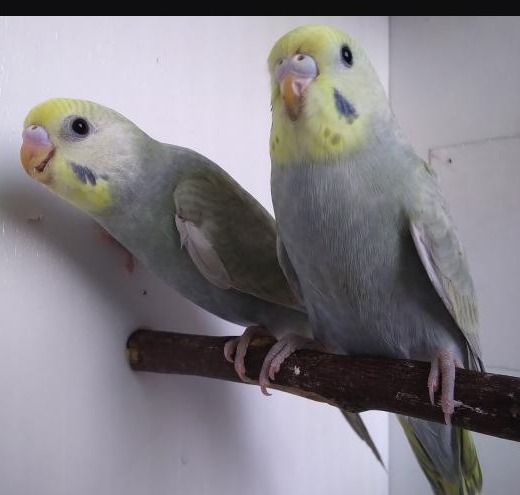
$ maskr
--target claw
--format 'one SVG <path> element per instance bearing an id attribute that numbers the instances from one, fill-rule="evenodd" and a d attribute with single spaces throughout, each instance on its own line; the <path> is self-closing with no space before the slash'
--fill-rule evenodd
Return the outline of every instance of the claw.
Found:
<path id="1" fill-rule="evenodd" d="M 121 246 L 124 251 L 124 264 L 126 269 L 128 273 L 133 273 L 135 266 L 135 261 L 133 255 L 125 248 L 121 245 Z"/>
<path id="2" fill-rule="evenodd" d="M 245 358 L 248 348 L 253 337 L 263 335 L 261 336 L 270 335 L 265 328 L 258 326 L 249 326 L 241 336 L 230 340 L 224 345 L 224 357 L 230 362 L 234 363 L 235 371 L 242 381 L 247 382 L 252 382 L 246 375 Z"/>
<path id="3" fill-rule="evenodd" d="M 99 226 L 99 231 L 102 238 L 108 241 L 118 248 L 123 254 L 124 260 L 124 266 L 128 273 L 133 273 L 135 266 L 135 261 L 134 257 L 130 251 L 117 240 L 107 231 Z"/>
<path id="4" fill-rule="evenodd" d="M 463 368 L 463 364 L 459 357 L 451 350 L 443 350 L 432 359 L 430 373 L 428 379 L 428 387 L 431 404 L 435 404 L 434 399 L 434 394 L 438 389 L 440 380 L 442 387 L 440 404 L 444 414 L 445 424 L 451 425 L 451 417 L 455 409 L 454 391 L 456 366 Z"/>
<path id="5" fill-rule="evenodd" d="M 436 356 L 431 363 L 431 367 L 428 379 L 429 398 L 432 405 L 435 405 L 435 401 L 434 397 L 435 393 L 438 389 L 439 381 L 439 364 L 438 359 Z"/>
<path id="6" fill-rule="evenodd" d="M 285 360 L 296 351 L 303 348 L 317 348 L 322 349 L 322 346 L 313 340 L 294 334 L 287 334 L 281 338 L 278 342 L 271 347 L 264 360 L 259 378 L 261 388 L 263 395 L 272 395 L 267 392 L 267 388 L 275 378 Z"/>
<path id="7" fill-rule="evenodd" d="M 285 360 L 298 349 L 307 348 L 315 348 L 323 350 L 322 346 L 311 339 L 305 338 L 295 334 L 287 334 L 271 347 L 264 360 L 259 377 L 259 383 L 262 393 L 267 396 L 271 395 L 267 390 L 271 383 L 275 378 Z M 266 329 L 260 326 L 249 326 L 241 336 L 227 341 L 224 347 L 224 356 L 228 361 L 233 363 L 238 376 L 245 382 L 252 382 L 246 375 L 245 358 L 247 351 L 252 339 L 256 336 L 260 336 L 271 335 Z"/>
<path id="8" fill-rule="evenodd" d="M 234 359 L 233 357 L 236 351 L 237 346 L 239 341 L 238 337 L 230 340 L 225 343 L 224 348 L 224 355 L 226 360 L 231 363 L 234 363 Z"/>

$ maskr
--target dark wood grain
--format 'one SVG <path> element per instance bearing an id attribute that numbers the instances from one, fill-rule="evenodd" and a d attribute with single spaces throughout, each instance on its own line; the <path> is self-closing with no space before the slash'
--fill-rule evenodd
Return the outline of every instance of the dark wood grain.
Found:
<path id="1" fill-rule="evenodd" d="M 443 423 L 443 415 L 439 406 L 430 405 L 426 384 L 429 370 L 429 363 L 413 361 L 365 358 L 357 358 L 311 351 L 299 351 L 286 360 L 271 388 L 330 404 L 349 411 L 381 410 Z M 128 339 L 127 347 L 130 366 L 137 371 L 193 375 L 242 383 L 235 373 L 233 365 L 225 360 L 223 353 L 224 344 L 232 337 L 216 337 L 146 330 L 137 330 Z M 478 432 L 520 442 L 520 379 L 510 376 L 476 372 L 458 369 L 456 374 L 455 397 L 460 403 L 452 418 L 453 424 Z M 256 383 L 263 359 L 274 340 L 266 337 L 254 339 L 248 351 L 246 362 L 249 377 Z"/>

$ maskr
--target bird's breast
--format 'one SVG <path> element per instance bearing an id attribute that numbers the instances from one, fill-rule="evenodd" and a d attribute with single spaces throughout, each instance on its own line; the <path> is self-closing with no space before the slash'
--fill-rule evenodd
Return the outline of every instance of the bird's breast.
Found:
<path id="1" fill-rule="evenodd" d="M 420 357 L 429 353 L 428 348 L 437 345 L 428 341 L 436 338 L 434 330 L 437 318 L 442 318 L 445 311 L 438 306 L 440 300 L 433 290 L 415 250 L 408 228 L 408 222 L 402 199 L 394 194 L 395 188 L 386 188 L 384 181 L 359 172 L 352 166 L 338 165 L 325 167 L 285 168 L 274 173 L 272 183 L 273 199 L 278 227 L 289 257 L 299 278 L 315 336 L 333 348 L 356 354 L 379 355 L 391 357 Z"/>

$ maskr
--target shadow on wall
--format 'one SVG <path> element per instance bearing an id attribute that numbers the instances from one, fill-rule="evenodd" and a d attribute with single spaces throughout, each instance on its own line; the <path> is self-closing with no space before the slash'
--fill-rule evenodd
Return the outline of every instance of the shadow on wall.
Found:
<path id="1" fill-rule="evenodd" d="M 137 261 L 133 274 L 126 271 L 124 252 L 104 238 L 97 223 L 86 214 L 78 210 L 31 180 L 23 179 L 0 182 L 0 217 L 2 221 L 2 231 L 7 250 L 9 242 L 25 250 L 23 255 L 29 260 L 34 257 L 54 263 L 57 277 L 64 270 L 73 270 L 81 274 L 80 279 L 82 283 L 95 285 L 95 290 L 101 292 L 111 304 L 133 315 L 137 324 L 150 328 L 166 319 L 172 330 L 188 332 L 193 331 L 203 332 L 208 323 L 205 312 L 197 307 L 147 272 L 146 268 Z M 0 157 L 0 170 L 11 168 L 13 164 L 6 165 Z M 157 316 L 150 315 L 150 309 L 158 310 Z M 135 298 L 135 293 L 141 297 Z M 151 316 L 151 321 L 146 321 Z"/>
<path id="2" fill-rule="evenodd" d="M 88 328 L 88 323 L 83 322 L 76 328 L 64 328 L 63 333 L 83 332 L 102 345 L 109 339 L 117 339 L 122 352 L 114 358 L 115 364 L 125 376 L 122 383 L 128 390 L 120 390 L 121 382 L 114 381 L 114 398 L 119 394 L 125 398 L 113 400 L 126 401 L 129 394 L 140 396 L 145 403 L 144 410 L 153 417 L 150 444 L 183 442 L 186 454 L 179 460 L 184 468 L 188 462 L 200 463 L 209 457 L 214 457 L 216 466 L 232 463 L 234 469 L 248 469 L 243 464 L 253 465 L 248 450 L 255 457 L 254 446 L 246 442 L 247 417 L 236 400 L 236 385 L 198 378 L 134 373 L 127 367 L 124 349 L 128 335 L 138 327 L 198 333 L 217 334 L 222 327 L 215 318 L 195 306 L 147 272 L 138 262 L 132 275 L 126 271 L 122 253 L 99 235 L 97 224 L 87 216 L 26 177 L 15 157 L 0 157 L 0 169 L 8 177 L 0 182 L 0 254 L 3 250 L 11 261 L 11 272 L 2 274 L 13 279 L 24 277 L 11 286 L 23 285 L 23 292 L 38 297 L 48 297 L 49 305 L 53 304 L 52 291 L 56 289 L 72 299 L 76 298 L 74 282 L 79 282 L 84 288 L 78 293 L 95 291 L 97 300 L 102 300 L 109 312 L 121 316 L 119 328 Z M 30 271 L 40 278 L 38 263 L 52 264 L 48 294 L 34 294 Z M 48 349 L 38 349 L 51 358 L 57 342 L 49 338 Z M 95 354 L 92 363 L 92 373 L 99 372 Z M 227 333 L 238 333 L 235 326 L 229 325 Z M 157 459 L 157 462 L 169 463 L 176 459 Z M 101 377 L 97 380 L 113 381 L 113 377 Z M 20 327 L 24 327 L 24 315 L 20 315 Z M 196 432 L 192 439 L 185 431 Z M 11 172 L 18 167 L 19 177 Z M 158 450 L 158 456 L 164 457 L 164 451 Z M 48 311 L 59 310 L 59 306 Z"/>

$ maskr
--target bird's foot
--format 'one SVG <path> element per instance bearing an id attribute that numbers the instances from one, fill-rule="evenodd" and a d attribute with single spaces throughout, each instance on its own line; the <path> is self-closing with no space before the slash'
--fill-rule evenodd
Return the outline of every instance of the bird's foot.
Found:
<path id="1" fill-rule="evenodd" d="M 245 360 L 245 356 L 252 339 L 256 336 L 268 336 L 272 335 L 263 327 L 259 326 L 251 326 L 246 328 L 243 334 L 239 337 L 234 338 L 226 342 L 224 349 L 224 355 L 227 361 L 234 363 L 235 370 L 240 379 L 245 382 L 249 382 L 251 381 L 246 375 Z"/>
<path id="2" fill-rule="evenodd" d="M 284 361 L 293 353 L 300 349 L 309 349 L 324 350 L 323 346 L 317 342 L 311 339 L 303 337 L 297 334 L 289 333 L 284 336 L 275 344 L 271 348 L 265 357 L 259 377 L 259 382 L 263 395 L 272 395 L 267 392 L 267 388 L 275 377 Z"/>
<path id="3" fill-rule="evenodd" d="M 135 261 L 132 253 L 128 250 L 107 231 L 100 227 L 100 234 L 103 239 L 109 242 L 118 248 L 122 252 L 124 261 L 124 266 L 128 273 L 133 273 L 135 266 Z"/>
<path id="4" fill-rule="evenodd" d="M 439 387 L 439 381 L 442 387 L 441 394 L 441 399 L 440 403 L 445 419 L 447 425 L 451 424 L 451 415 L 453 414 L 455 406 L 454 394 L 455 376 L 455 367 L 464 368 L 463 364 L 458 356 L 451 350 L 446 349 L 441 351 L 432 359 L 428 382 L 429 397 L 432 405 L 435 405 L 434 396 Z"/>

